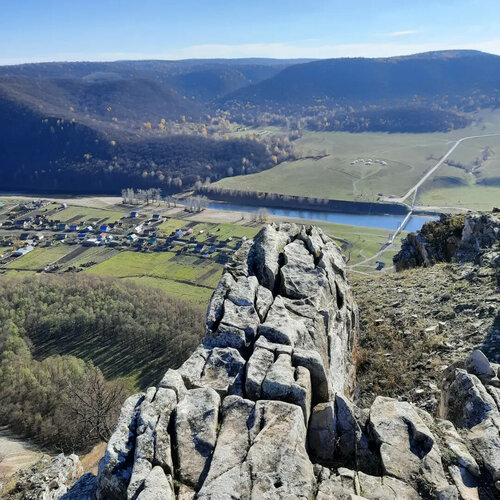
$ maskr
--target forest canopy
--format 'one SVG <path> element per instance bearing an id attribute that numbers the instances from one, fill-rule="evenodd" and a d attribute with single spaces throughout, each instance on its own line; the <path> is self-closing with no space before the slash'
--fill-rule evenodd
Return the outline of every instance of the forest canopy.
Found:
<path id="1" fill-rule="evenodd" d="M 127 393 L 157 383 L 167 368 L 177 368 L 200 342 L 203 333 L 204 311 L 200 308 L 169 297 L 162 291 L 140 286 L 130 282 L 83 275 L 45 276 L 21 279 L 15 278 L 4 280 L 0 292 L 0 324 L 4 325 L 0 333 L 0 425 L 8 425 L 17 433 L 31 438 L 45 446 L 69 451 L 86 449 L 99 440 L 107 439 L 115 423 L 117 412 Z"/>

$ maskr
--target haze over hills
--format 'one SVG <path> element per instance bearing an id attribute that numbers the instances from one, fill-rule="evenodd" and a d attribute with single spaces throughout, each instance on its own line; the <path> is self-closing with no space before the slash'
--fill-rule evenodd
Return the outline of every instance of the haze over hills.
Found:
<path id="1" fill-rule="evenodd" d="M 260 140 L 226 138 L 227 134 L 240 126 L 279 125 L 294 135 L 302 129 L 321 130 L 408 132 L 446 131 L 466 126 L 471 121 L 467 113 L 484 107 L 493 108 L 500 104 L 500 57 L 476 51 L 444 51 L 382 59 L 348 58 L 323 60 L 229 59 L 170 61 L 135 61 L 47 63 L 0 67 L 0 129 L 3 139 L 0 149 L 0 171 L 4 189 L 38 189 L 73 192 L 76 184 L 81 192 L 113 192 L 127 186 L 159 186 L 170 192 L 208 178 L 213 181 L 230 174 L 258 172 L 290 158 L 292 149 Z"/>

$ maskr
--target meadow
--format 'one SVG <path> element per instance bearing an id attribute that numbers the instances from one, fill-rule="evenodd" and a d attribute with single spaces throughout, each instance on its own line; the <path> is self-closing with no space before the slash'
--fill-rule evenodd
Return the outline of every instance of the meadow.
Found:
<path id="1" fill-rule="evenodd" d="M 448 151 L 456 140 L 467 136 L 500 133 L 500 111 L 481 111 L 475 115 L 475 122 L 467 128 L 444 133 L 407 134 L 327 132 L 304 132 L 302 137 L 296 141 L 296 148 L 302 159 L 282 163 L 271 169 L 252 175 L 229 177 L 217 182 L 218 186 L 229 189 L 264 191 L 292 195 L 359 201 L 377 201 L 379 196 L 402 196 Z M 491 156 L 471 179 L 456 181 L 461 175 L 457 168 L 443 166 L 423 187 L 418 202 L 425 205 L 435 205 L 434 201 L 438 198 L 440 206 L 468 206 L 464 203 L 472 198 L 477 199 L 476 208 L 491 209 L 495 200 L 500 198 L 498 180 L 500 176 L 500 136 L 467 141 L 459 146 L 450 159 L 460 163 L 467 164 L 481 154 L 485 146 L 490 146 Z M 471 196 L 465 196 L 462 191 L 454 190 L 471 188 Z M 498 184 L 489 188 L 485 185 L 492 180 Z M 273 127 L 267 133 L 279 133 Z M 453 169 L 452 176 L 444 169 Z M 372 160 L 371 165 L 367 165 L 365 160 Z M 431 192 L 438 190 L 437 198 Z M 351 163 L 361 159 L 365 162 Z"/>

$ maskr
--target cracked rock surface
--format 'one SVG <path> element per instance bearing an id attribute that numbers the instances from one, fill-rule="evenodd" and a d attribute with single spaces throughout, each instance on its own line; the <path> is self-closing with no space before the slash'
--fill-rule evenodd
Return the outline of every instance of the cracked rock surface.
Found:
<path id="1" fill-rule="evenodd" d="M 178 370 L 169 370 L 158 386 L 131 397 L 124 403 L 115 431 L 100 462 L 92 496 L 99 500 L 144 499 L 220 500 L 229 499 L 398 499 L 437 498 L 442 499 L 495 498 L 500 492 L 499 367 L 477 352 L 461 367 L 450 367 L 443 383 L 440 421 L 408 402 L 378 396 L 369 410 L 359 409 L 351 400 L 355 383 L 355 361 L 358 325 L 358 310 L 346 277 L 345 261 L 338 247 L 320 229 L 289 224 L 270 225 L 241 247 L 227 267 L 208 307 L 205 341 Z"/>

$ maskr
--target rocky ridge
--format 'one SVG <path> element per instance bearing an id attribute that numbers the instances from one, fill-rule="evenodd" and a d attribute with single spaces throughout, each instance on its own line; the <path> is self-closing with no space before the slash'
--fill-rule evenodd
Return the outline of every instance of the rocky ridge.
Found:
<path id="1" fill-rule="evenodd" d="M 500 213 L 497 208 L 492 213 L 449 215 L 441 215 L 440 220 L 426 223 L 419 232 L 409 234 L 403 241 L 401 251 L 393 258 L 397 271 L 420 266 L 428 267 L 438 262 L 468 262 L 500 269 Z"/>
<path id="2" fill-rule="evenodd" d="M 312 499 L 411 499 L 424 498 L 455 499 L 497 498 L 500 490 L 500 394 L 499 365 L 489 361 L 479 349 L 460 364 L 450 365 L 444 373 L 438 419 L 407 401 L 378 395 L 369 409 L 361 409 L 352 402 L 357 354 L 358 312 L 346 276 L 345 262 L 338 247 L 317 228 L 283 224 L 268 226 L 236 253 L 213 295 L 207 313 L 205 341 L 178 370 L 169 370 L 158 386 L 129 398 L 124 404 L 115 431 L 100 462 L 98 477 L 85 476 L 62 498 L 71 499 Z"/>

